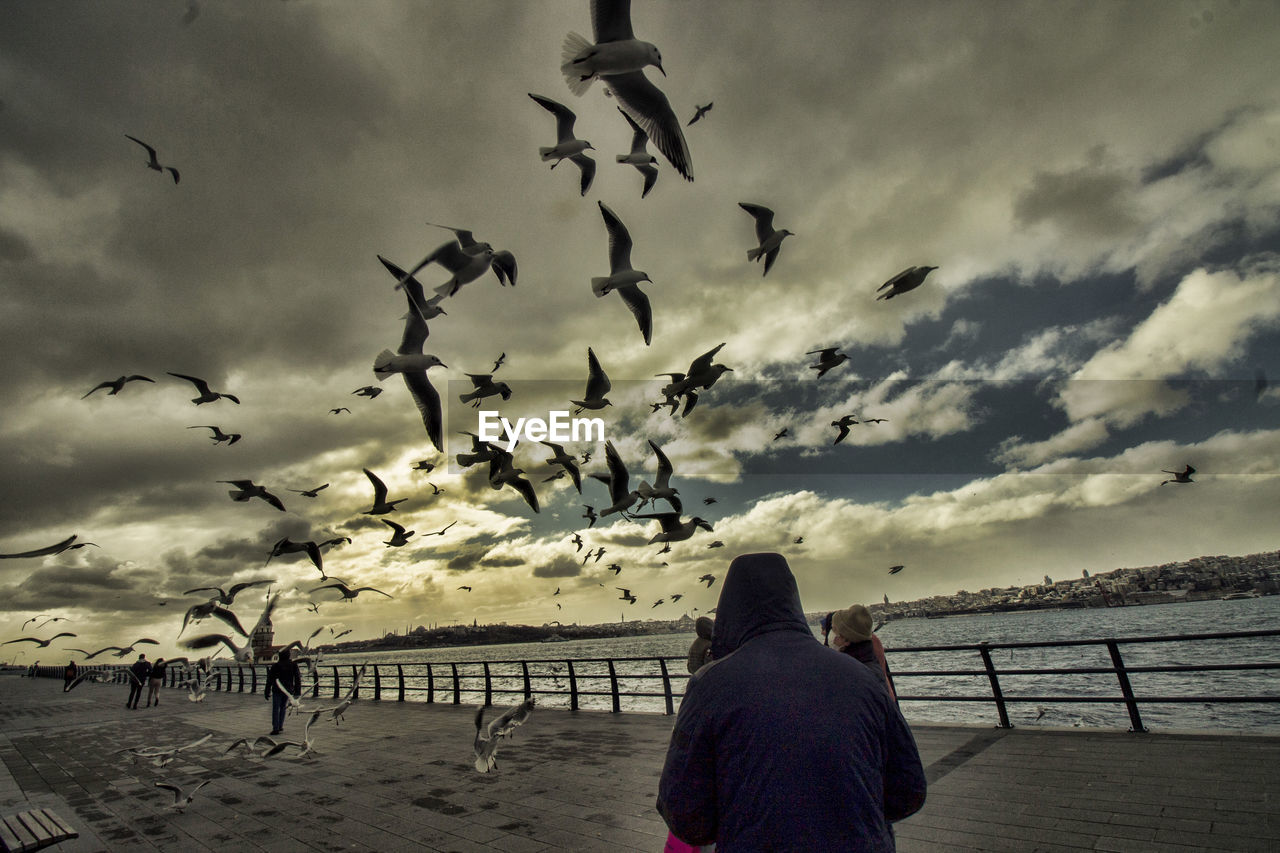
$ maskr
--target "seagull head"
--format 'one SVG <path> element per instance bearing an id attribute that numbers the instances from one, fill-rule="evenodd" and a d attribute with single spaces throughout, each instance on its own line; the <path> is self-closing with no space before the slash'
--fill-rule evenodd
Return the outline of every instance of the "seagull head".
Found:
<path id="1" fill-rule="evenodd" d="M 662 64 L 662 58 L 659 49 L 654 45 L 649 43 L 645 43 L 647 54 L 647 64 L 655 65 L 664 77 L 667 76 Z"/>
<path id="2" fill-rule="evenodd" d="M 427 359 L 427 366 L 430 367 L 438 366 L 443 367 L 447 367 L 437 356 L 428 354 L 424 357 Z"/>

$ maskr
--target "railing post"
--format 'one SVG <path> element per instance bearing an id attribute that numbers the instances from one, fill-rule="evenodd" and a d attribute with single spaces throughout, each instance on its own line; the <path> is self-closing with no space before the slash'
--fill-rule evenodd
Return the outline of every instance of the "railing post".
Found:
<path id="1" fill-rule="evenodd" d="M 381 697 L 381 684 L 379 668 L 378 664 L 375 664 L 374 669 L 374 700 L 379 701 Z"/>
<path id="2" fill-rule="evenodd" d="M 660 668 L 662 675 L 666 715 L 674 715 L 673 700 L 673 696 L 670 677 L 665 658 L 659 658 Z"/>
<path id="3" fill-rule="evenodd" d="M 573 659 L 567 661 L 570 684 L 570 692 L 571 710 L 578 711 L 578 700 L 576 674 L 573 664 Z"/>
<path id="4" fill-rule="evenodd" d="M 352 668 L 352 699 L 359 699 L 359 684 L 357 667 L 353 663 Z"/>
<path id="5" fill-rule="evenodd" d="M 484 706 L 488 707 L 492 705 L 492 688 L 490 668 L 489 663 L 487 661 L 483 662 L 484 680 L 484 694 L 485 692 Z"/>
<path id="6" fill-rule="evenodd" d="M 398 688 L 398 701 L 403 702 L 405 701 L 405 685 L 403 667 L 401 664 L 397 664 Z"/>
<path id="7" fill-rule="evenodd" d="M 523 686 L 525 699 L 530 699 L 532 694 L 529 670 L 527 661 L 521 661 L 523 676 Z"/>
<path id="8" fill-rule="evenodd" d="M 620 712 L 620 700 L 617 676 L 615 666 L 613 659 L 607 661 L 610 679 L 610 685 L 612 704 L 612 710 L 615 714 Z"/>
<path id="9" fill-rule="evenodd" d="M 434 680 L 432 663 L 428 662 L 427 664 L 428 670 L 427 675 L 428 679 L 427 696 L 428 705 L 434 702 Z"/>
<path id="10" fill-rule="evenodd" d="M 237 665 L 238 675 L 238 688 L 237 692 L 242 693 L 244 692 L 244 685 L 245 681 L 244 674 L 243 665 L 239 664 Z"/>
<path id="11" fill-rule="evenodd" d="M 1108 638 L 1106 643 L 1120 686 L 1131 721 L 1130 732 L 1143 733 L 1147 731 L 1143 726 L 1136 701 L 1119 649 L 1117 641 L 1113 638 Z"/>
<path id="12" fill-rule="evenodd" d="M 453 684 L 454 689 L 453 704 L 460 704 L 460 683 L 458 669 L 456 663 L 451 663 L 452 670 Z"/>
<path id="13" fill-rule="evenodd" d="M 252 677 L 251 692 L 255 694 L 257 693 L 258 683 L 258 669 L 256 663 L 250 667 Z"/>
<path id="14" fill-rule="evenodd" d="M 1011 728 L 1004 699 L 998 679 L 996 670 L 990 654 L 988 645 L 985 641 L 980 644 L 979 651 L 991 685 L 993 698 L 997 707 L 1000 728 Z"/>
<path id="15" fill-rule="evenodd" d="M 333 674 L 333 699 L 340 699 L 340 675 L 338 666 L 335 665 L 331 667 Z"/>
<path id="16" fill-rule="evenodd" d="M 222 668 L 218 667 L 215 671 L 215 684 L 214 688 L 215 692 L 221 692 L 222 688 Z"/>
<path id="17" fill-rule="evenodd" d="M 318 696 L 319 685 L 318 666 L 311 666 L 311 674 L 313 682 L 312 690 L 313 696 Z"/>

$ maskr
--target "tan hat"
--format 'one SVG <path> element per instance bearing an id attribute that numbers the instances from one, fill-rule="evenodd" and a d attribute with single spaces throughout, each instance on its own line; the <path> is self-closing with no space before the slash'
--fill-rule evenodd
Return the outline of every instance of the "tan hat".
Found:
<path id="1" fill-rule="evenodd" d="M 872 618 L 867 608 L 861 604 L 855 604 L 844 610 L 836 611 L 832 616 L 832 629 L 847 640 L 855 642 L 870 640 L 872 633 Z"/>

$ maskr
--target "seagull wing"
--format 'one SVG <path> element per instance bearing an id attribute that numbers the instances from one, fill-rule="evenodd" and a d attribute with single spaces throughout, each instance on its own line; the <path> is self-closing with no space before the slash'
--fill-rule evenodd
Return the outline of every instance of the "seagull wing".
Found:
<path id="1" fill-rule="evenodd" d="M 75 534 L 66 539 L 53 545 L 25 552 L 10 554 L 0 554 L 0 559 L 7 559 L 36 557 L 57 554 L 68 549 L 77 537 Z"/>
<path id="2" fill-rule="evenodd" d="M 382 522 L 392 528 L 396 535 L 401 535 L 405 532 L 405 528 L 397 523 L 386 519 L 382 519 Z"/>
<path id="3" fill-rule="evenodd" d="M 574 126 L 576 119 L 576 114 L 567 107 L 551 99 L 529 93 L 529 97 L 556 116 L 557 124 L 557 137 L 559 143 L 574 139 Z"/>
<path id="4" fill-rule="evenodd" d="M 418 409 L 428 436 L 437 451 L 443 451 L 442 442 L 442 424 L 443 420 L 440 396 L 429 380 L 426 371 L 415 371 L 402 374 L 406 385 Z M 385 498 L 385 488 L 382 496 Z"/>
<path id="5" fill-rule="evenodd" d="M 609 253 L 611 273 L 632 269 L 630 259 L 630 253 L 632 246 L 632 240 L 626 227 L 616 215 L 602 202 L 598 202 L 609 236 Z"/>
<path id="6" fill-rule="evenodd" d="M 509 251 L 504 250 L 494 252 L 492 264 L 493 271 L 503 285 L 509 284 L 514 287 L 516 283 L 517 273 L 517 263 L 513 254 Z"/>
<path id="7" fill-rule="evenodd" d="M 210 388 L 206 381 L 197 377 L 170 372 L 166 372 L 171 376 L 185 380 L 193 384 L 201 394 L 210 394 Z"/>
<path id="8" fill-rule="evenodd" d="M 673 467 L 668 458 L 660 448 L 650 439 L 649 444 L 655 454 L 657 461 L 657 472 L 654 483 L 655 488 L 664 489 L 669 488 L 669 481 L 673 471 Z"/>
<path id="9" fill-rule="evenodd" d="M 255 581 L 239 583 L 230 587 L 225 596 L 225 604 L 231 604 L 239 593 L 245 589 L 266 584 L 273 584 L 277 581 L 273 579 L 260 579 Z"/>
<path id="10" fill-rule="evenodd" d="M 652 335 L 652 310 L 648 296 L 635 285 L 624 285 L 616 288 L 616 291 L 632 313 L 637 322 L 645 343 L 649 346 Z"/>
<path id="11" fill-rule="evenodd" d="M 383 482 L 373 472 L 364 467 L 363 471 L 370 481 L 374 490 L 374 504 L 380 504 L 384 503 L 387 496 L 387 488 Z"/>
<path id="12" fill-rule="evenodd" d="M 599 360 L 589 346 L 588 356 L 589 373 L 585 393 L 585 400 L 601 400 L 611 389 L 611 383 L 601 366 Z M 563 453 L 562 447 L 557 450 L 558 455 Z"/>
<path id="13" fill-rule="evenodd" d="M 760 205 L 740 202 L 739 206 L 755 218 L 757 239 L 762 244 L 774 231 L 772 223 L 774 214 L 772 210 Z"/>
<path id="14" fill-rule="evenodd" d="M 238 649 L 228 636 L 218 634 L 206 634 L 188 640 L 179 644 L 184 648 L 191 650 L 201 650 L 211 648 L 219 645 L 223 645 L 234 654 Z"/>
<path id="15" fill-rule="evenodd" d="M 395 597 L 375 588 L 365 586 L 367 587 L 360 587 L 356 588 L 352 591 L 357 593 L 363 591 L 371 591 L 385 596 L 389 598 L 393 598 Z"/>
<path id="16" fill-rule="evenodd" d="M 708 352 L 700 356 L 691 363 L 687 375 L 692 376 L 696 376 L 710 369 L 714 358 L 726 343 L 721 343 Z"/>
<path id="17" fill-rule="evenodd" d="M 128 134 L 124 134 L 127 138 L 142 146 L 148 152 L 150 164 L 154 166 L 158 166 L 157 152 L 153 147 L 139 139 Z"/>
<path id="18" fill-rule="evenodd" d="M 209 615 L 222 621 L 243 636 L 248 637 L 249 633 L 243 627 L 236 616 L 231 610 L 221 607 L 215 607 Z"/>
<path id="19" fill-rule="evenodd" d="M 591 4 L 592 24 L 596 42 L 624 41 L 634 39 L 631 21 L 630 8 L 630 0 L 592 0 Z"/>
<path id="20" fill-rule="evenodd" d="M 647 134 L 649 138 L 680 175 L 689 181 L 693 180 L 691 158 L 679 121 L 675 115 L 665 94 L 650 81 L 641 70 L 606 77 L 607 84 L 625 110 Z"/>
<path id="21" fill-rule="evenodd" d="M 629 492 L 629 476 L 626 466 L 610 440 L 606 445 L 606 462 L 609 472 L 609 482 L 610 496 L 614 504 L 619 503 Z"/>

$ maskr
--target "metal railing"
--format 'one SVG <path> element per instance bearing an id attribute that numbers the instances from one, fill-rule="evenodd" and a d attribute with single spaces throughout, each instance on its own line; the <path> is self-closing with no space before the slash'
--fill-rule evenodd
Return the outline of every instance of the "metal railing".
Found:
<path id="1" fill-rule="evenodd" d="M 1145 705 L 1243 703 L 1280 704 L 1280 692 L 1231 694 L 1219 692 L 1144 693 L 1135 688 L 1132 677 L 1159 674 L 1180 676 L 1211 672 L 1280 670 L 1280 658 L 1245 662 L 1181 663 L 1169 653 L 1173 644 L 1188 644 L 1197 656 L 1208 642 L 1280 637 L 1280 629 L 1184 635 L 886 648 L 886 656 L 894 665 L 889 676 L 900 703 L 992 703 L 999 727 L 1010 728 L 1009 707 L 1015 704 L 1078 703 L 1124 705 L 1133 732 L 1146 732 L 1140 710 Z M 570 710 L 607 707 L 613 712 L 659 710 L 668 715 L 675 713 L 688 676 L 684 657 L 652 657 L 528 659 L 467 662 L 370 663 L 357 689 L 357 698 L 489 705 L 516 697 L 560 697 Z M 226 664 L 213 666 L 205 689 L 220 692 L 255 693 L 266 686 L 266 665 Z M 318 698 L 340 698 L 357 678 L 361 664 L 341 664 L 304 669 L 304 691 Z M 1048 650 L 1091 651 L 1107 659 L 1100 665 L 998 667 L 999 653 L 1026 653 Z M 1016 690 L 1019 679 L 1051 677 L 1058 690 L 1049 693 Z M 948 688 L 922 694 L 902 691 L 914 679 L 942 680 Z M 122 682 L 128 678 L 123 664 L 89 667 L 107 678 Z M 182 665 L 167 670 L 166 685 L 179 687 L 188 675 Z M 932 666 L 940 656 L 958 655 L 974 662 L 946 668 Z M 54 678 L 64 675 L 62 666 L 29 667 L 30 674 Z M 1153 657 L 1133 651 L 1136 646 L 1159 647 L 1158 663 L 1132 662 Z M 958 683 L 981 681 L 985 686 L 979 693 L 952 689 Z M 1084 678 L 1085 687 L 1071 687 L 1073 680 Z M 1130 649 L 1130 662 L 1126 663 L 1121 649 Z M 1104 690 L 1098 676 L 1113 685 Z"/>

